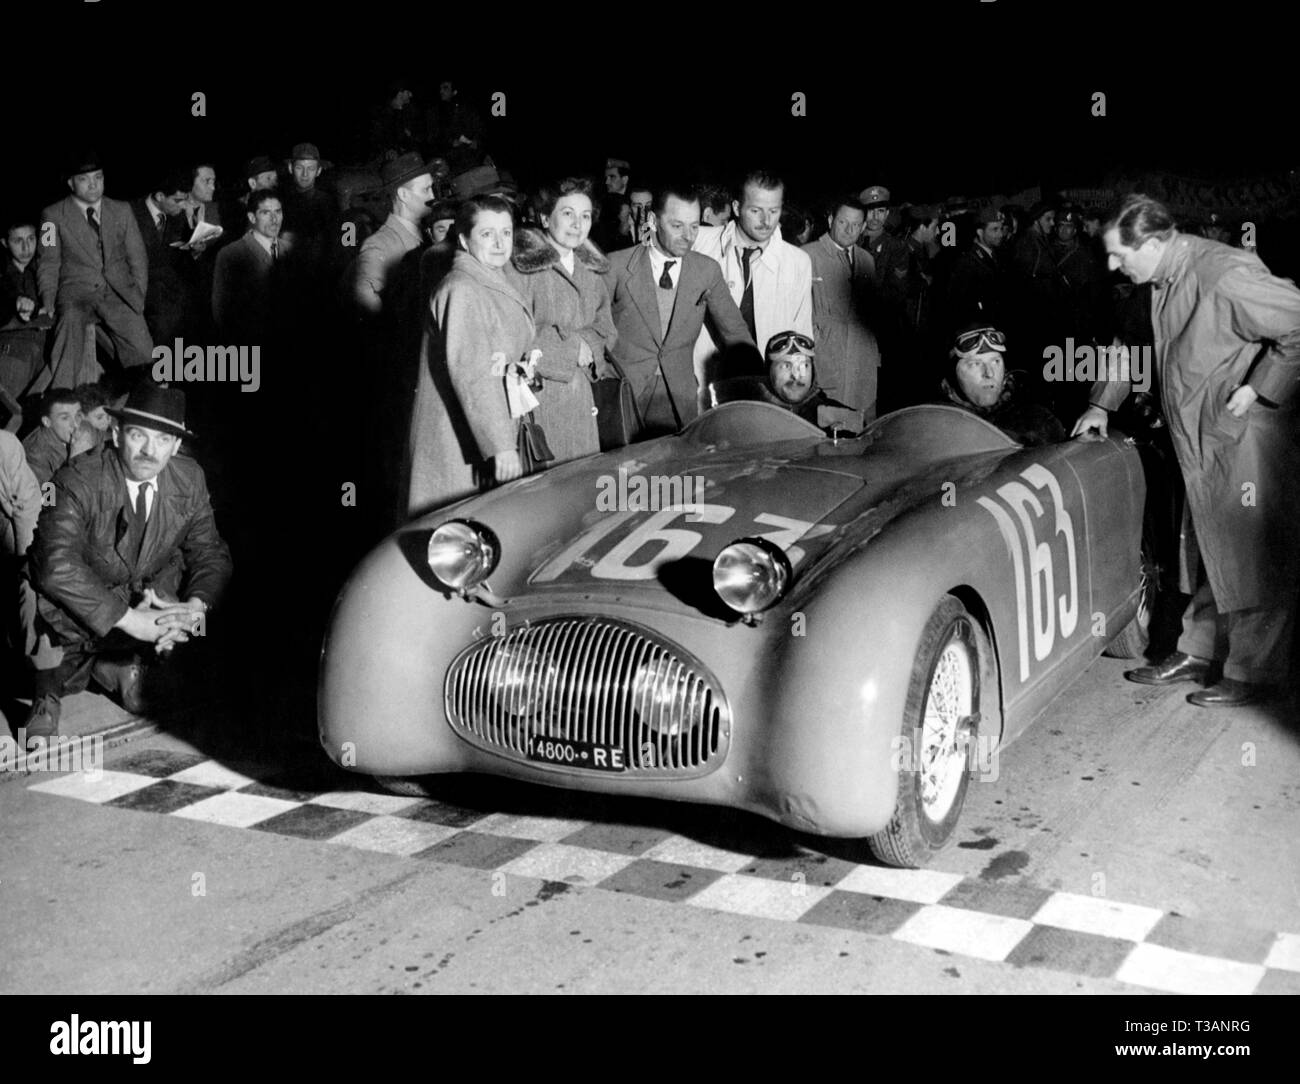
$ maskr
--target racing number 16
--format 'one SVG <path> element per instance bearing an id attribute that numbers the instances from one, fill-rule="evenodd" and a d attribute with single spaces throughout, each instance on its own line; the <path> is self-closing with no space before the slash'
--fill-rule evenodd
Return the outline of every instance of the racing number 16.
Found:
<path id="1" fill-rule="evenodd" d="M 1028 680 L 1030 667 L 1029 656 L 1030 628 L 1032 632 L 1034 659 L 1041 662 L 1051 653 L 1056 638 L 1057 618 L 1062 639 L 1068 639 L 1075 631 L 1079 614 L 1077 563 L 1074 529 L 1058 480 L 1040 464 L 1034 464 L 1021 472 L 1021 477 L 1035 488 L 1015 480 L 998 487 L 997 493 L 1010 508 L 1016 519 L 989 497 L 979 497 L 976 502 L 992 514 L 1012 554 L 1017 603 L 1020 676 L 1022 682 Z M 1068 590 L 1059 597 L 1055 596 L 1051 541 L 1038 541 L 1035 523 L 1044 516 L 1044 508 L 1034 489 L 1048 491 L 1055 510 L 1055 534 L 1064 537 Z"/>

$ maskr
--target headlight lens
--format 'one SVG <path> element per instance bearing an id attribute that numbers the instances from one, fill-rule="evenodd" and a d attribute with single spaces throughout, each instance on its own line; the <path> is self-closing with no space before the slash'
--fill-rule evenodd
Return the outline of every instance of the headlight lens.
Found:
<path id="1" fill-rule="evenodd" d="M 713 582 L 716 593 L 731 609 L 746 615 L 760 613 L 774 605 L 784 596 L 793 578 L 792 567 L 783 550 L 766 539 L 758 538 L 745 538 L 732 543 L 720 552 L 713 564 Z"/>
<path id="2" fill-rule="evenodd" d="M 471 590 L 486 580 L 495 568 L 500 558 L 500 544 L 495 535 L 484 526 L 468 521 L 456 520 L 443 524 L 435 529 L 428 543 L 427 557 L 428 565 L 439 581 L 453 590 L 463 592 Z"/>

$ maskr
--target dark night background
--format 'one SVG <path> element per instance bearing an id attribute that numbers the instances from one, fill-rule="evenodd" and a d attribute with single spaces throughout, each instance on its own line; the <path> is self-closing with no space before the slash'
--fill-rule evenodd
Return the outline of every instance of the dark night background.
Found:
<path id="1" fill-rule="evenodd" d="M 39 208 L 66 193 L 58 168 L 75 147 L 95 147 L 108 162 L 108 195 L 121 199 L 141 195 L 159 169 L 214 157 L 222 184 L 232 184 L 243 161 L 260 152 L 281 159 L 295 141 L 313 140 L 335 164 L 364 159 L 367 117 L 393 77 L 410 82 L 420 104 L 434 100 L 439 79 L 452 77 L 485 118 L 490 152 L 525 188 L 556 174 L 600 170 L 607 154 L 628 158 L 643 181 L 681 173 L 728 182 L 751 162 L 766 162 L 788 179 L 787 197 L 800 204 L 882 182 L 902 201 L 1100 184 L 1115 170 L 1165 169 L 1213 180 L 1290 167 L 1295 94 L 1291 62 L 1269 58 L 1281 31 L 1245 4 L 1212 8 L 1213 24 L 1185 7 L 1079 5 L 1065 10 L 1010 0 L 853 9 L 852 16 L 823 14 L 813 7 L 706 13 L 685 6 L 657 19 L 652 9 L 561 9 L 485 15 L 481 27 L 447 8 L 328 8 L 323 5 L 229 5 L 192 11 L 107 0 L 90 3 L 63 0 L 27 14 L 34 54 L 25 76 L 9 83 L 24 121 L 19 126 L 11 103 L 4 210 Z M 808 94 L 808 116 L 789 115 L 794 90 Z M 190 94 L 207 95 L 207 117 L 192 118 Z M 490 95 L 506 93 L 506 117 L 490 117 Z M 1091 117 L 1091 94 L 1107 94 L 1107 117 Z"/>

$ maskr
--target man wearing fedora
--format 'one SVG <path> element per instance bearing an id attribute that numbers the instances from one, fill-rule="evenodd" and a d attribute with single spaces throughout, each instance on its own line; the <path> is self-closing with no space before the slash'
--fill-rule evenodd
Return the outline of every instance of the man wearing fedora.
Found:
<path id="1" fill-rule="evenodd" d="M 279 185 L 279 176 L 274 162 L 267 155 L 260 155 L 251 159 L 246 163 L 244 171 L 248 187 L 250 193 L 265 189 L 276 189 Z"/>
<path id="2" fill-rule="evenodd" d="M 143 385 L 130 393 L 123 407 L 114 411 L 113 443 L 73 461 L 55 477 L 56 501 L 43 508 L 29 552 L 28 575 L 37 597 L 33 642 L 45 635 L 56 651 L 35 659 L 34 701 L 26 724 L 28 740 L 57 735 L 61 696 L 84 689 L 90 676 L 108 690 L 118 692 L 127 711 L 141 711 L 142 651 L 167 652 L 205 628 L 205 615 L 227 586 L 232 570 L 230 554 L 217 529 L 203 471 L 192 458 L 177 456 L 183 440 L 193 436 L 185 426 L 185 398 L 182 390 Z"/>
<path id="3" fill-rule="evenodd" d="M 49 377 L 38 390 L 55 383 L 73 387 L 96 377 L 99 370 L 87 371 L 86 328 L 97 324 L 110 338 L 120 363 L 125 367 L 147 365 L 154 345 L 144 316 L 148 279 L 148 263 L 144 242 L 129 204 L 104 197 L 104 168 L 98 156 L 89 152 L 70 166 L 66 175 L 70 195 L 42 211 L 38 280 L 42 314 L 56 318 Z"/>
<path id="4" fill-rule="evenodd" d="M 424 243 L 419 224 L 429 212 L 434 197 L 432 165 L 416 153 L 410 152 L 384 164 L 381 170 L 383 188 L 391 193 L 391 210 L 383 225 L 363 243 L 358 256 L 353 282 L 353 297 L 364 314 L 377 315 L 384 309 L 384 297 L 390 274 L 406 255 Z"/>

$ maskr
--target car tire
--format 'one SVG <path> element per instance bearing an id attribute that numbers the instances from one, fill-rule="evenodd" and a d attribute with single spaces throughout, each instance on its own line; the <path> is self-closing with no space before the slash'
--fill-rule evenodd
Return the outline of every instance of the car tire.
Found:
<path id="1" fill-rule="evenodd" d="M 434 796 L 432 790 L 426 780 L 422 777 L 397 777 L 376 775 L 372 778 L 381 788 L 389 793 L 405 797 L 430 798 Z"/>
<path id="2" fill-rule="evenodd" d="M 1105 656 L 1120 659 L 1136 659 L 1144 657 L 1150 640 L 1150 627 L 1159 586 L 1159 571 L 1149 547 L 1144 544 L 1141 554 L 1141 586 L 1138 609 L 1134 616 L 1107 645 L 1102 652 Z"/>
<path id="3" fill-rule="evenodd" d="M 915 868 L 925 866 L 954 836 L 969 785 L 971 760 L 983 718 L 986 731 L 996 736 L 996 685 L 991 644 L 977 621 L 956 598 L 948 597 L 936 607 L 925 626 L 910 676 L 900 735 L 895 744 L 894 762 L 899 772 L 898 798 L 888 826 L 867 840 L 876 859 L 891 866 Z M 941 747 L 946 752 L 931 755 Z"/>

